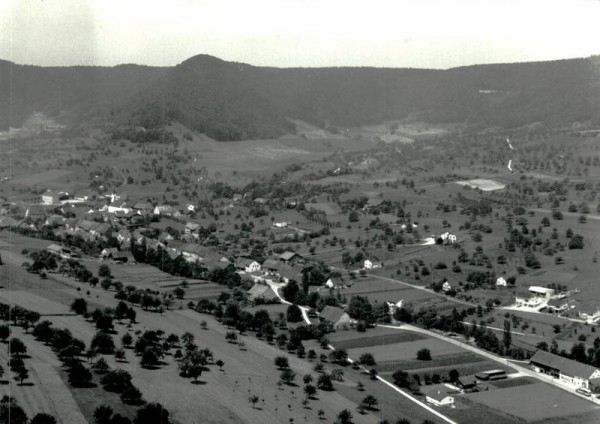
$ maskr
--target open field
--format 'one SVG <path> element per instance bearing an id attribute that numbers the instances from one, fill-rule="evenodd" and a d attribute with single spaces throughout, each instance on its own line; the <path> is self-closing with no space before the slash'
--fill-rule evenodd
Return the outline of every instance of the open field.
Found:
<path id="1" fill-rule="evenodd" d="M 64 180 L 73 173 L 67 170 L 57 169 L 53 169 L 37 173 L 24 175 L 13 179 L 12 183 L 16 185 L 33 186 L 42 184 L 46 184 L 54 180 Z"/>
<path id="2" fill-rule="evenodd" d="M 401 343 L 420 340 L 424 340 L 426 337 L 416 333 L 396 331 L 392 333 L 374 334 L 378 329 L 382 329 L 382 327 L 376 327 L 375 329 L 371 329 L 362 336 L 356 335 L 356 338 L 349 339 L 337 336 L 344 333 L 339 332 L 329 335 L 329 339 L 336 349 L 348 349 L 378 346 L 386 346 L 392 344 Z"/>
<path id="3" fill-rule="evenodd" d="M 408 360 L 415 359 L 419 350 L 426 348 L 430 350 L 433 358 L 440 355 L 449 355 L 458 354 L 464 352 L 460 347 L 437 339 L 429 338 L 420 340 L 408 341 L 371 347 L 364 347 L 349 349 L 348 353 L 351 358 L 357 358 L 362 354 L 368 352 L 373 354 L 377 362 L 395 361 L 402 360 Z M 422 361 L 425 364 L 429 361 Z"/>
<path id="4" fill-rule="evenodd" d="M 465 396 L 471 401 L 481 403 L 493 409 L 504 410 L 510 405 L 508 412 L 518 418 L 530 421 L 538 421 L 564 417 L 570 417 L 568 422 L 578 423 L 591 422 L 582 417 L 589 413 L 593 413 L 597 416 L 598 407 L 591 403 L 544 383 L 539 383 L 531 385 L 524 385 L 516 387 L 473 393 Z"/>
<path id="5" fill-rule="evenodd" d="M 73 315 L 73 314 L 66 305 L 61 304 L 24 290 L 0 290 L 0 301 L 4 303 L 16 305 L 39 312 L 42 316 L 53 315 Z"/>
<path id="6" fill-rule="evenodd" d="M 407 371 L 410 370 L 418 370 L 440 368 L 450 366 L 470 364 L 477 362 L 482 362 L 487 360 L 481 356 L 471 352 L 458 352 L 460 353 L 455 353 L 439 355 L 434 355 L 430 361 L 423 361 L 415 359 L 389 360 L 377 360 L 377 365 L 375 368 L 382 372 L 390 371 L 394 371 L 399 369 Z"/>

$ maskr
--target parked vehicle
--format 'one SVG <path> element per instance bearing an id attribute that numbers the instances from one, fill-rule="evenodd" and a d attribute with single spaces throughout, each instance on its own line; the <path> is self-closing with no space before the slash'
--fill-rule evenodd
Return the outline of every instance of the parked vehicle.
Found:
<path id="1" fill-rule="evenodd" d="M 578 388 L 577 387 L 576 392 L 583 395 L 587 397 L 591 397 L 592 393 L 591 391 L 585 388 Z"/>

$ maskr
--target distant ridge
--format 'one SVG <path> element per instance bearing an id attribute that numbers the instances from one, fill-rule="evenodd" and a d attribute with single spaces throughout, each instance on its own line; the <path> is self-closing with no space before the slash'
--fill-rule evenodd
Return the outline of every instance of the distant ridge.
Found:
<path id="1" fill-rule="evenodd" d="M 327 68 L 285 68 L 263 67 L 226 61 L 207 55 L 196 55 L 173 67 L 156 67 L 127 64 L 110 67 L 44 67 L 17 65 L 0 59 L 0 128 L 17 127 L 33 112 L 40 111 L 66 124 L 75 124 L 97 118 L 118 126 L 140 126 L 157 129 L 172 119 L 218 140 L 234 140 L 273 137 L 294 131 L 287 118 L 297 118 L 321 127 L 328 125 L 341 127 L 380 123 L 389 120 L 409 118 L 435 123 L 455 123 L 474 128 L 496 127 L 511 128 L 537 122 L 550 127 L 569 126 L 576 122 L 591 125 L 600 125 L 600 57 L 542 62 L 464 66 L 447 70 L 353 67 Z"/>

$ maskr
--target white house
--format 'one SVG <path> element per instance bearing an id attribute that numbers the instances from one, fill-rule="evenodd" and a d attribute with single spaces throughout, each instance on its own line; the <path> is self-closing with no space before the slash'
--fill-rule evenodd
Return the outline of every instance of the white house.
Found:
<path id="1" fill-rule="evenodd" d="M 447 281 L 445 281 L 442 286 L 442 291 L 447 292 L 452 288 L 449 282 Z"/>
<path id="2" fill-rule="evenodd" d="M 335 276 L 334 277 L 330 277 L 325 284 L 326 287 L 331 289 L 336 288 L 342 288 L 346 287 L 346 283 L 345 282 L 341 277 Z"/>
<path id="3" fill-rule="evenodd" d="M 251 259 L 243 258 L 238 258 L 235 262 L 235 266 L 238 270 L 251 273 L 252 272 L 256 272 L 261 270 L 261 264 L 256 261 Z"/>
<path id="4" fill-rule="evenodd" d="M 127 207 L 125 203 L 124 203 L 120 206 L 116 206 L 108 205 L 106 209 L 108 213 L 114 213 L 112 214 L 119 212 L 126 214 L 130 213 L 132 209 L 128 207 Z"/>
<path id="5" fill-rule="evenodd" d="M 59 199 L 59 195 L 53 191 L 51 190 L 47 190 L 46 192 L 42 194 L 42 203 L 46 205 L 52 205 L 58 203 Z"/>
<path id="6" fill-rule="evenodd" d="M 550 288 L 543 287 L 537 286 L 530 286 L 528 290 L 533 294 L 536 296 L 541 297 L 548 299 L 555 295 L 555 290 Z"/>
<path id="7" fill-rule="evenodd" d="M 366 259 L 363 264 L 363 269 L 372 269 L 379 268 L 383 265 L 381 263 L 376 261 L 372 261 L 368 259 Z"/>
<path id="8" fill-rule="evenodd" d="M 284 228 L 288 226 L 287 222 L 275 222 L 274 221 L 273 226 L 279 228 Z"/>
<path id="9" fill-rule="evenodd" d="M 530 360 L 530 366 L 534 371 L 547 374 L 558 380 L 562 383 L 573 387 L 590 389 L 590 382 L 593 380 L 597 381 L 600 376 L 600 371 L 594 367 L 544 351 L 538 350 Z"/>
<path id="10" fill-rule="evenodd" d="M 507 281 L 502 277 L 498 277 L 496 281 L 496 286 L 499 287 L 506 287 L 507 285 Z"/>
<path id="11" fill-rule="evenodd" d="M 398 309 L 402 308 L 403 302 L 403 298 L 395 303 L 390 301 L 386 301 L 386 303 L 389 309 L 390 314 L 394 313 L 396 309 Z"/>
<path id="12" fill-rule="evenodd" d="M 436 385 L 425 391 L 426 401 L 431 404 L 437 406 L 445 406 L 454 404 L 454 397 L 448 393 L 448 388 L 443 385 Z"/>
<path id="13" fill-rule="evenodd" d="M 445 233 L 443 233 L 440 237 L 442 240 L 452 244 L 456 242 L 457 238 L 456 236 L 447 232 Z"/>

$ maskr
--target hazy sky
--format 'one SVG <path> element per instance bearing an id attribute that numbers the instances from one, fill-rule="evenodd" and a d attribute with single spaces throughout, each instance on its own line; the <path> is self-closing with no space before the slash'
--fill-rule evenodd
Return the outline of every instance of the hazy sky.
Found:
<path id="1" fill-rule="evenodd" d="M 527 61 L 589 56 L 600 53 L 600 0 L 346 0 L 27 0 L 0 0 L 0 58 L 23 64 L 50 65 L 113 65 L 121 63 L 136 63 L 152 65 L 174 65 L 196 54 L 210 54 L 226 60 L 273 66 L 344 66 L 430 67 L 443 68 L 478 63 Z"/>

